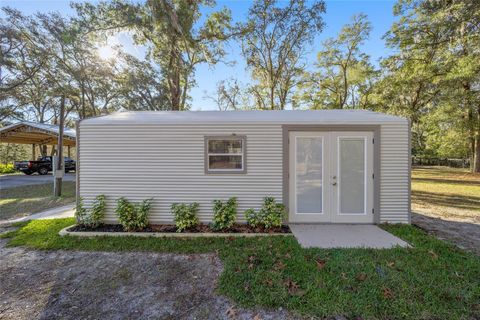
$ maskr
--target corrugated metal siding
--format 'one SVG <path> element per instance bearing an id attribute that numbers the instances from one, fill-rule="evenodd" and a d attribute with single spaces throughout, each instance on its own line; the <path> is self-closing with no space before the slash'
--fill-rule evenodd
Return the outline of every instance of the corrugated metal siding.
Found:
<path id="1" fill-rule="evenodd" d="M 140 201 L 147 198 L 154 198 L 150 217 L 152 223 L 173 222 L 169 206 L 175 202 L 200 202 L 200 221 L 209 222 L 212 216 L 212 200 L 237 196 L 239 203 L 239 220 L 243 221 L 243 211 L 248 208 L 260 208 L 264 196 L 274 196 L 278 202 L 282 201 L 282 125 L 177 125 L 111 125 L 85 124 L 80 122 L 80 194 L 87 208 L 95 196 L 102 194 L 107 195 L 107 222 L 117 221 L 114 211 L 115 199 L 121 196 L 133 201 Z M 409 223 L 409 191 L 408 123 L 382 123 L 381 132 L 380 222 L 401 223 Z M 215 135 L 229 135 L 233 133 L 247 136 L 247 174 L 231 174 L 205 175 L 204 170 L 204 136 Z"/>
<path id="2" fill-rule="evenodd" d="M 206 125 L 109 125 L 105 126 L 81 124 L 80 129 L 81 142 L 80 153 L 80 195 L 84 198 L 85 206 L 89 206 L 96 195 L 103 194 L 107 196 L 107 223 L 117 220 L 114 211 L 115 199 L 121 196 L 133 201 L 140 201 L 147 198 L 154 198 L 150 216 L 153 223 L 171 222 L 170 205 L 176 202 L 200 202 L 199 216 L 201 221 L 209 221 L 212 216 L 212 199 L 227 199 L 232 196 L 237 196 L 239 204 L 239 220 L 243 221 L 243 211 L 248 208 L 260 208 L 264 196 L 273 196 L 280 202 L 282 198 L 282 135 L 281 126 L 223 125 L 212 126 Z M 204 136 L 213 135 L 230 135 L 234 133 L 240 135 L 247 135 L 247 174 L 204 174 Z"/>
<path id="3" fill-rule="evenodd" d="M 381 163 L 380 202 L 380 222 L 399 223 L 408 223 L 409 221 L 409 158 L 409 145 L 408 122 L 396 124 L 392 123 L 382 125 L 381 130 Z"/>

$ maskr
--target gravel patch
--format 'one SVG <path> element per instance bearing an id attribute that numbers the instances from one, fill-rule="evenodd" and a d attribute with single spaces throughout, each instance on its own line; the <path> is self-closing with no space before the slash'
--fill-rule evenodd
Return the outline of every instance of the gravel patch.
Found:
<path id="1" fill-rule="evenodd" d="M 430 234 L 431 234 L 442 240 L 445 240 L 453 243 L 462 249 L 470 251 L 480 256 L 480 224 L 475 221 L 477 220 L 467 220 L 463 219 L 459 221 L 443 219 L 442 218 L 430 216 L 424 213 L 412 213 L 412 223 L 416 225 Z"/>
<path id="2" fill-rule="evenodd" d="M 5 248 L 7 239 L 0 239 L 0 319 L 189 319 L 255 319 L 292 319 L 299 318 L 282 310 L 251 310 L 237 307 L 228 299 L 215 293 L 218 278 L 223 269 L 222 264 L 216 254 L 193 254 L 189 255 L 134 252 L 89 252 L 67 251 L 39 251 L 22 248 Z"/>

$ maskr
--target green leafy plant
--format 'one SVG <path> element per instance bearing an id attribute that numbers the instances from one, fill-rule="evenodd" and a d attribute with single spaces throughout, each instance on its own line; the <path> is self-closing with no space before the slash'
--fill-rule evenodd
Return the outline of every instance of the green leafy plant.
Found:
<path id="1" fill-rule="evenodd" d="M 95 199 L 90 210 L 87 210 L 84 206 L 83 198 L 80 198 L 78 202 L 76 207 L 75 216 L 77 220 L 77 224 L 93 228 L 98 227 L 101 223 L 105 215 L 106 201 L 106 197 L 103 195 L 98 195 Z"/>
<path id="2" fill-rule="evenodd" d="M 285 207 L 282 203 L 277 203 L 273 197 L 265 197 L 264 202 L 261 209 L 260 208 L 259 215 L 261 220 L 262 225 L 267 229 L 275 227 L 281 227 L 285 214 Z"/>
<path id="3" fill-rule="evenodd" d="M 251 209 L 247 209 L 244 214 L 248 225 L 252 226 L 251 227 L 255 228 L 261 225 L 262 222 L 259 215 L 258 214 L 254 209 L 250 208 Z"/>
<path id="4" fill-rule="evenodd" d="M 122 197 L 117 200 L 117 206 L 115 210 L 119 218 L 120 223 L 126 231 L 139 231 L 145 229 L 148 225 L 148 214 L 151 207 L 151 203 L 152 199 L 143 200 L 140 204 L 136 205 L 133 204 L 123 197 Z"/>
<path id="5" fill-rule="evenodd" d="M 233 197 L 228 200 L 224 202 L 220 200 L 214 200 L 213 203 L 214 204 L 213 209 L 214 213 L 213 222 L 213 229 L 218 230 L 222 230 L 229 229 L 235 223 L 237 211 L 237 201 L 236 197 Z"/>
<path id="6" fill-rule="evenodd" d="M 84 201 L 83 197 L 80 197 L 77 202 L 76 206 L 75 217 L 78 225 L 87 225 L 89 222 L 88 213 L 85 207 L 84 206 L 83 199 Z"/>
<path id="7" fill-rule="evenodd" d="M 199 207 L 198 203 L 195 202 L 190 204 L 179 203 L 175 203 L 171 205 L 171 211 L 174 216 L 175 224 L 177 228 L 177 232 L 181 232 L 187 229 L 195 227 L 199 224 L 199 220 L 197 215 Z"/>
<path id="8" fill-rule="evenodd" d="M 277 227 L 281 227 L 285 214 L 285 208 L 283 204 L 276 203 L 274 197 L 265 197 L 264 202 L 261 209 L 257 212 L 253 209 L 246 209 L 245 214 L 246 220 L 249 225 L 255 228 L 260 226 L 266 229 L 269 229 Z"/>
<path id="9" fill-rule="evenodd" d="M 90 226 L 93 227 L 98 227 L 101 223 L 105 216 L 106 202 L 106 198 L 104 195 L 100 195 L 95 198 L 95 199 L 92 206 L 90 214 Z"/>

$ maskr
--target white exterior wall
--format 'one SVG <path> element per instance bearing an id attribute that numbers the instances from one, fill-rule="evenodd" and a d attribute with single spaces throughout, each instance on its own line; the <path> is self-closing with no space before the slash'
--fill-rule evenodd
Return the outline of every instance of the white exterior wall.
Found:
<path id="1" fill-rule="evenodd" d="M 115 200 L 122 195 L 132 202 L 154 197 L 150 218 L 152 223 L 173 222 L 173 218 L 170 213 L 171 204 L 177 202 L 196 202 L 200 204 L 199 219 L 204 222 L 211 221 L 212 215 L 212 199 L 225 199 L 234 196 L 238 198 L 239 220 L 243 221 L 243 211 L 248 208 L 260 208 L 264 196 L 272 196 L 282 202 L 282 131 L 279 125 L 139 125 L 90 125 L 80 122 L 80 196 L 84 198 L 86 208 L 94 197 L 100 194 L 106 195 L 108 208 L 106 219 L 108 223 L 115 221 Z M 247 155 L 247 174 L 204 174 L 204 135 L 232 135 L 230 134 L 246 135 Z"/>
<path id="2" fill-rule="evenodd" d="M 79 195 L 84 198 L 85 207 L 89 207 L 94 197 L 103 193 L 107 198 L 107 211 L 106 222 L 116 222 L 116 216 L 114 212 L 116 198 L 123 196 L 134 202 L 149 198 L 155 199 L 149 216 L 152 223 L 174 222 L 170 212 L 170 204 L 177 202 L 200 202 L 200 221 L 209 222 L 212 217 L 212 200 L 237 196 L 239 204 L 239 221 L 244 221 L 243 213 L 246 208 L 260 208 L 264 196 L 274 196 L 278 202 L 282 202 L 282 161 L 283 153 L 281 124 L 229 124 L 215 125 L 205 124 L 171 125 L 157 124 L 101 124 L 80 122 L 79 139 L 80 160 L 79 165 Z M 380 143 L 381 164 L 380 183 L 380 222 L 401 223 L 409 223 L 409 145 L 408 122 L 402 121 L 382 123 Z M 247 154 L 246 158 L 247 174 L 204 174 L 204 136 L 231 135 L 246 135 Z M 373 125 L 380 123 L 359 123 Z"/>
<path id="3" fill-rule="evenodd" d="M 409 129 L 408 121 L 401 123 L 390 123 L 381 126 L 381 143 L 380 156 L 381 160 L 380 205 L 380 222 L 399 223 L 410 223 L 410 216 L 409 212 L 410 208 L 409 196 L 410 184 L 410 174 Z"/>

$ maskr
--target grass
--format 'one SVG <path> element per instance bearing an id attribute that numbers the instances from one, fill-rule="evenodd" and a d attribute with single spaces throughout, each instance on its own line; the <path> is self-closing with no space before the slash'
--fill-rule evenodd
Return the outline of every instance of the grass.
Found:
<path id="1" fill-rule="evenodd" d="M 412 204 L 414 210 L 426 211 L 437 216 L 448 217 L 458 219 L 472 219 L 480 222 L 480 174 L 475 174 L 471 173 L 466 169 L 443 167 L 415 167 L 412 171 Z"/>
<path id="2" fill-rule="evenodd" d="M 28 215 L 48 209 L 74 202 L 75 200 L 75 182 L 63 182 L 62 187 L 62 197 L 57 198 L 52 195 L 53 191 L 53 187 L 52 183 L 36 185 L 22 186 L 6 189 L 0 191 L 0 220 L 16 218 Z"/>
<path id="3" fill-rule="evenodd" d="M 219 280 L 219 292 L 231 298 L 240 305 L 249 307 L 258 306 L 269 308 L 282 307 L 295 313 L 323 317 L 343 315 L 349 318 L 360 316 L 365 319 L 463 319 L 480 317 L 480 258 L 427 235 L 416 227 L 407 225 L 387 225 L 382 227 L 415 246 L 409 249 L 399 248 L 384 250 L 360 249 L 302 249 L 293 237 L 232 238 L 228 239 L 210 238 L 191 239 L 115 237 L 90 238 L 60 237 L 58 231 L 75 222 L 72 218 L 71 219 L 40 220 L 23 223 L 20 229 L 6 234 L 10 239 L 8 245 L 50 250 L 137 251 L 147 251 L 181 253 L 217 252 L 226 267 Z"/>

